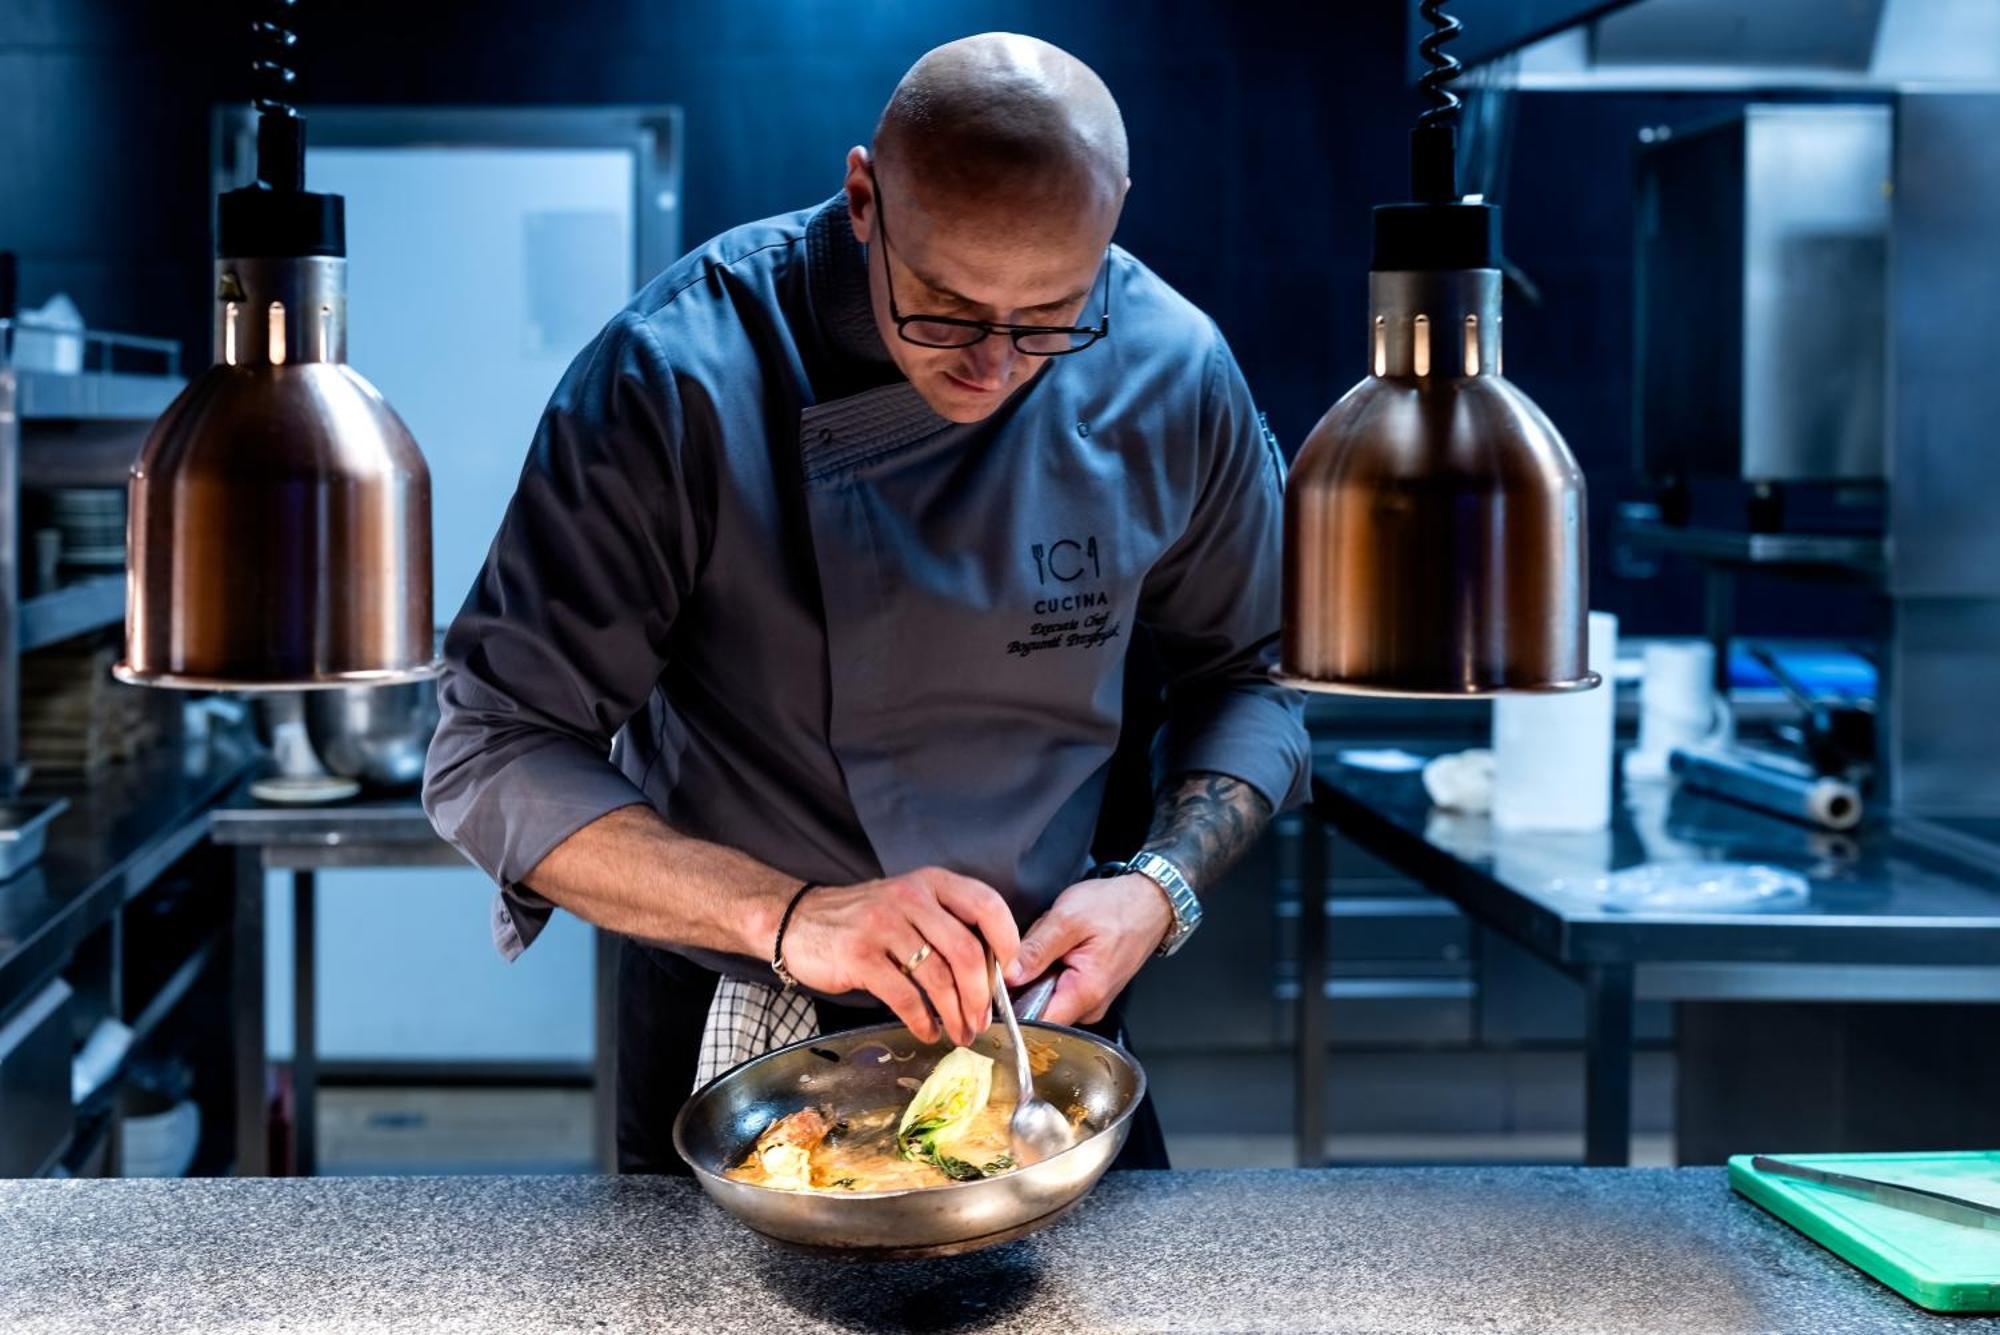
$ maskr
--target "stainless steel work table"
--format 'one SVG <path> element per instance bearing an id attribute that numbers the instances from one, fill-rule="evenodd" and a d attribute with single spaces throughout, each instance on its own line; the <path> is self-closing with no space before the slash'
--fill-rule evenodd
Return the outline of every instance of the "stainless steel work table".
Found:
<path id="1" fill-rule="evenodd" d="M 1415 772 L 1387 773 L 1343 764 L 1329 745 L 1317 751 L 1311 814 L 1324 824 L 1303 842 L 1302 885 L 1323 887 L 1330 871 L 1325 830 L 1336 831 L 1577 979 L 1585 991 L 1585 1162 L 1596 1165 L 1629 1163 L 1634 1000 L 2000 1002 L 2000 867 L 1878 825 L 1850 836 L 1827 833 L 1665 785 L 1623 785 L 1610 830 L 1590 835 L 1497 831 L 1486 818 L 1456 815 L 1433 808 Z M 1651 861 L 1750 860 L 1800 871 L 1810 883 L 1809 903 L 1770 912 L 1714 915 L 1627 913 L 1582 906 L 1555 886 Z M 1314 987 L 1300 988 L 1297 1125 L 1301 1163 L 1318 1163 L 1323 1142 L 1324 1002 Z M 1325 917 L 1307 912 L 1302 915 L 1302 978 L 1320 977 L 1326 962 Z"/>
<path id="2" fill-rule="evenodd" d="M 415 796 L 352 800 L 322 807 L 284 807 L 262 804 L 249 797 L 246 786 L 213 812 L 210 829 L 215 843 L 234 847 L 234 943 L 238 961 L 234 990 L 239 1174 L 259 1176 L 273 1172 L 264 1127 L 266 1052 L 265 985 L 265 873 L 276 869 L 292 875 L 293 1053 L 295 1168 L 303 1176 L 315 1172 L 318 1063 L 316 1032 L 316 873 L 322 869 L 466 866 L 463 856 L 437 836 Z M 607 933 L 594 931 L 594 1145 L 600 1168 L 615 1169 L 616 942 Z M 467 932 L 486 932 L 484 919 L 466 923 Z"/>

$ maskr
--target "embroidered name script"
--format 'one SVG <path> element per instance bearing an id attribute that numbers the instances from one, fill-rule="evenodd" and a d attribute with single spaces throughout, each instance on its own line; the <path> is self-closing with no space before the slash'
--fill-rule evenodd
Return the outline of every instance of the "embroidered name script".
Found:
<path id="1" fill-rule="evenodd" d="M 1102 573 L 1099 543 L 1095 534 L 1080 538 L 1062 537 L 1051 543 L 1032 543 L 1028 549 L 1041 595 L 1033 600 L 1030 620 L 1022 636 L 1007 642 L 1006 653 L 1023 658 L 1053 649 L 1095 649 L 1120 636 L 1123 622 L 1112 620 L 1111 600 L 1101 586 Z"/>

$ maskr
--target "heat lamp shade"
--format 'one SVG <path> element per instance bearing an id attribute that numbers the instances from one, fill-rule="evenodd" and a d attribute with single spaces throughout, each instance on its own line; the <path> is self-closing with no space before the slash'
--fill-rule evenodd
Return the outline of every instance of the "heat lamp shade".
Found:
<path id="1" fill-rule="evenodd" d="M 1339 400 L 1308 437 L 1292 468 L 1286 494 L 1282 676 L 1303 689 L 1393 696 L 1462 697 L 1585 689 L 1598 682 L 1587 663 L 1587 534 L 1584 480 L 1556 429 L 1524 393 L 1496 373 L 1446 373 L 1441 360 L 1438 374 L 1373 374 Z"/>
<path id="2" fill-rule="evenodd" d="M 298 361 L 279 365 L 218 363 L 189 385 L 156 422 L 129 477 L 127 651 L 116 675 L 138 684 L 207 689 L 291 689 L 394 682 L 427 674 L 433 657 L 430 482 L 424 459 L 406 427 L 372 384 L 340 361 Z"/>

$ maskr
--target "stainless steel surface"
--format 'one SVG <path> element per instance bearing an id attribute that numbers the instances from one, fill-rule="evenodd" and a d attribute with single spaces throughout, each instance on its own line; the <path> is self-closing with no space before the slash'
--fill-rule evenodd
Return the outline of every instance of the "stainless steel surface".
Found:
<path id="1" fill-rule="evenodd" d="M 295 906 L 291 949 L 295 964 L 294 1024 L 306 1026 L 305 1043 L 310 1048 L 316 1029 L 316 971 L 296 967 L 314 947 L 305 925 L 315 917 L 317 899 L 327 888 L 309 873 L 325 868 L 464 867 L 463 856 L 437 836 L 415 796 L 367 798 L 327 808 L 260 807 L 240 794 L 212 812 L 209 831 L 216 844 L 233 846 L 237 931 L 233 941 L 238 1115 L 251 1130 L 238 1138 L 237 1172 L 257 1176 L 272 1169 L 262 1128 L 265 1081 L 265 935 L 263 929 L 267 871 L 291 871 Z M 593 1072 L 597 1163 L 601 1172 L 616 1172 L 615 1107 L 617 1012 L 617 961 L 621 939 L 599 929 L 592 932 L 595 1014 Z M 316 1095 L 316 1069 L 294 1079 L 294 1098 L 309 1103 Z M 310 1123 L 298 1124 L 306 1159 L 316 1156 Z"/>
<path id="2" fill-rule="evenodd" d="M 1821 831 L 1667 785 L 1626 785 L 1609 832 L 1588 838 L 1499 831 L 1482 818 L 1439 819 L 1415 774 L 1381 774 L 1339 764 L 1331 747 L 1316 757 L 1312 814 L 1400 872 L 1447 897 L 1477 920 L 1585 985 L 1587 1141 L 1594 1162 L 1623 1162 L 1630 1125 L 1629 1091 L 1634 998 L 1940 1002 L 2000 1002 L 2000 862 L 1956 859 L 1927 841 L 1904 837 L 1895 818 L 1853 835 Z M 1762 861 L 1798 871 L 1809 880 L 1810 901 L 1790 909 L 1750 915 L 1616 913 L 1565 898 L 1557 884 L 1645 863 L 1695 859 Z M 1321 1126 L 1324 1052 L 1300 1045 L 1301 1127 Z M 1300 1033 L 1322 1026 L 1319 997 L 1300 991 Z"/>
<path id="3" fill-rule="evenodd" d="M 34 864 L 42 854 L 49 824 L 71 805 L 66 798 L 32 800 L 18 798 L 0 803 L 0 881 L 5 881 Z"/>
<path id="4" fill-rule="evenodd" d="M 1932 1190 L 1823 1169 L 1763 1155 L 1753 1156 L 1752 1167 L 1761 1172 L 1805 1181 L 1812 1184 L 1867 1199 L 1875 1204 L 1964 1226 L 2000 1230 L 2000 1207 Z"/>
<path id="5" fill-rule="evenodd" d="M 50 981 L 0 1025 L 0 1177 L 34 1176 L 46 1171 L 67 1141 L 71 1130 L 71 1041 L 69 1017 L 72 988 L 58 977 Z"/>
<path id="6" fill-rule="evenodd" d="M 119 624 L 123 616 L 126 580 L 122 573 L 94 576 L 59 586 L 21 601 L 19 615 L 20 650 L 26 653 L 91 631 Z"/>
<path id="7" fill-rule="evenodd" d="M 274 689 L 413 680 L 431 669 L 430 475 L 403 423 L 369 383 L 345 364 L 345 259 L 320 257 L 217 261 L 216 363 L 180 395 L 157 422 L 131 475 L 127 659 L 116 668 L 121 679 L 144 684 L 196 688 Z"/>
<path id="8" fill-rule="evenodd" d="M 1994 664 L 2000 663 L 2000 469 L 1989 445 L 2000 400 L 1990 349 L 2000 345 L 2000 304 L 1992 300 L 1990 275 L 2000 271 L 2000 159 L 1993 151 L 2000 96 L 1933 95 L 1904 97 L 1897 107 L 1897 179 L 1893 227 L 1894 279 L 1891 314 L 1894 460 L 1890 504 L 1894 636 L 1884 674 L 1885 756 L 1895 809 L 1926 816 L 1991 816 L 2000 813 L 2000 712 L 1993 703 Z"/>
<path id="9" fill-rule="evenodd" d="M 1145 1091 L 1144 1071 L 1121 1047 L 1079 1030 L 1037 1023 L 1034 1037 L 1055 1047 L 1056 1060 L 1035 1082 L 1036 1089 L 1084 1107 L 1091 1132 L 1073 1148 L 1043 1162 L 991 1178 L 915 1190 L 860 1193 L 790 1192 L 729 1180 L 722 1171 L 741 1162 L 768 1123 L 809 1103 L 856 1111 L 903 1105 L 911 1093 L 897 1079 L 926 1071 L 952 1049 L 949 1040 L 922 1045 L 900 1024 L 885 1024 L 807 1040 L 747 1062 L 695 1092 L 674 1121 L 674 1144 L 711 1198 L 750 1227 L 783 1243 L 857 1259 L 897 1259 L 971 1251 L 1030 1232 L 1052 1221 L 1090 1190 L 1124 1144 L 1131 1115 Z M 973 1048 L 997 1059 L 1006 1040 L 996 1026 L 977 1039 Z M 994 1081 L 994 1097 L 1017 1097 L 1015 1075 L 1003 1064 Z"/>
<path id="10" fill-rule="evenodd" d="M 1891 119 L 1888 106 L 1752 106 L 1739 117 L 1709 128 L 1671 134 L 1640 148 L 1637 216 L 1637 447 L 1640 472 L 1651 477 L 1721 476 L 1770 481 L 1878 480 L 1886 475 L 1886 309 L 1889 262 Z"/>
<path id="11" fill-rule="evenodd" d="M 17 399 L 17 373 L 0 360 L 0 800 L 18 793 L 21 777 L 19 770 L 21 748 L 19 684 L 20 628 L 18 611 L 21 589 L 19 561 L 21 528 L 20 463 L 20 423 Z"/>
<path id="12" fill-rule="evenodd" d="M 1656 521 L 1624 521 L 1618 526 L 1621 536 L 1638 546 L 1727 565 L 1815 567 L 1842 571 L 1865 578 L 1879 578 L 1888 566 L 1888 544 L 1882 536 L 1865 534 L 1762 533 L 1734 530 L 1672 526 Z"/>
<path id="13" fill-rule="evenodd" d="M 1465 54 L 1469 64 L 1518 51 L 1486 72 L 1502 87 L 1607 93 L 1672 91 L 1713 96 L 1781 91 L 1872 93 L 1910 87 L 2000 87 L 2000 13 L 1986 0 L 1698 0 L 1510 0 L 1482 6 L 1476 18 L 1501 24 L 1497 39 L 1486 34 L 1489 22 L 1471 23 L 1468 35 L 1481 44 Z"/>
<path id="14" fill-rule="evenodd" d="M 408 789 L 421 782 L 427 748 L 440 718 L 434 677 L 392 685 L 344 688 L 310 692 L 305 701 L 306 727 L 314 749 L 327 770 L 379 789 Z"/>
<path id="15" fill-rule="evenodd" d="M 1586 662 L 1587 544 L 1584 479 L 1556 429 L 1533 403 L 1500 374 L 1500 273 L 1496 270 L 1371 274 L 1371 374 L 1338 401 L 1309 435 L 1292 469 L 1286 495 L 1283 680 L 1308 689 L 1400 695 L 1464 697 L 1503 692 L 1581 690 L 1597 683 Z"/>
<path id="16" fill-rule="evenodd" d="M 990 985 L 995 1007 L 1003 1020 L 1014 1062 L 1018 1098 L 1010 1123 L 1010 1146 L 1016 1162 L 1024 1166 L 1040 1163 L 1070 1148 L 1076 1142 L 1076 1132 L 1064 1115 L 1036 1093 L 1027 1049 L 997 957 L 988 954 Z"/>

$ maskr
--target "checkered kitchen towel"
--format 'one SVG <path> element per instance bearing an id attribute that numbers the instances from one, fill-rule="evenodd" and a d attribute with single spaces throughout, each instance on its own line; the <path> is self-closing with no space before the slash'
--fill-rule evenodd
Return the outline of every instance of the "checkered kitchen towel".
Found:
<path id="1" fill-rule="evenodd" d="M 800 991 L 785 991 L 766 984 L 724 976 L 720 979 L 704 1026 L 694 1084 L 697 1090 L 736 1065 L 774 1049 L 815 1036 L 818 1032 L 817 1014 L 811 997 Z"/>

